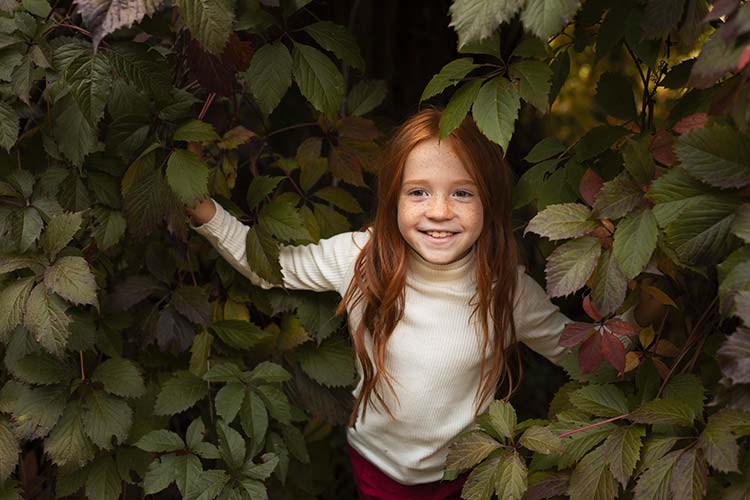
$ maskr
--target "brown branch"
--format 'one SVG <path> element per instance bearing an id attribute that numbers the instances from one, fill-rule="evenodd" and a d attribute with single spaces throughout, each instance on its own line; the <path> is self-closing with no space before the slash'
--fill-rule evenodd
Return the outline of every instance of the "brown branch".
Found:
<path id="1" fill-rule="evenodd" d="M 85 382 L 85 375 L 83 357 L 83 352 L 79 350 L 79 357 L 81 376 L 81 382 Z"/>
<path id="2" fill-rule="evenodd" d="M 623 419 L 628 417 L 632 413 L 627 413 L 621 415 L 587 425 L 580 428 L 574 429 L 563 433 L 558 436 L 561 439 L 583 431 L 598 427 L 615 421 Z"/>

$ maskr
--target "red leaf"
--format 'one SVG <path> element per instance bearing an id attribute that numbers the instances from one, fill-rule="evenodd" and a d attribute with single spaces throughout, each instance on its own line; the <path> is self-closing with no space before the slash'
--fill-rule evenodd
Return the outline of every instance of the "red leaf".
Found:
<path id="1" fill-rule="evenodd" d="M 187 63 L 191 71 L 202 87 L 209 92 L 215 92 L 220 95 L 227 96 L 231 95 L 236 80 L 234 74 L 247 68 L 253 53 L 253 48 L 251 43 L 240 39 L 234 31 L 230 36 L 220 58 L 204 50 L 198 41 L 191 38 L 188 44 L 188 52 Z"/>
<path id="2" fill-rule="evenodd" d="M 680 353 L 680 349 L 668 340 L 664 339 L 660 339 L 652 349 L 653 352 L 661 356 L 668 357 L 677 357 Z"/>
<path id="3" fill-rule="evenodd" d="M 738 72 L 742 70 L 749 62 L 750 64 L 750 47 L 745 47 L 738 61 L 736 71 Z"/>
<path id="4" fill-rule="evenodd" d="M 672 148 L 674 142 L 674 138 L 670 133 L 663 129 L 658 129 L 653 138 L 650 146 L 650 150 L 654 159 L 660 163 L 667 166 L 672 166 L 677 160 L 676 156 Z"/>
<path id="5" fill-rule="evenodd" d="M 621 335 L 630 336 L 638 335 L 640 332 L 640 328 L 633 323 L 626 322 L 620 319 L 614 318 L 606 322 L 604 325 L 606 329 L 613 333 Z"/>
<path id="6" fill-rule="evenodd" d="M 673 131 L 679 134 L 683 134 L 697 128 L 703 128 L 707 123 L 709 119 L 708 113 L 703 112 L 695 113 L 687 116 L 678 121 L 673 127 Z"/>
<path id="7" fill-rule="evenodd" d="M 602 335 L 596 332 L 588 338 L 581 346 L 578 353 L 580 370 L 581 374 L 589 373 L 599 366 L 604 359 L 602 351 L 601 339 Z"/>
<path id="8" fill-rule="evenodd" d="M 586 339 L 592 331 L 595 325 L 591 323 L 577 322 L 567 323 L 562 332 L 559 341 L 559 345 L 566 347 L 572 347 L 578 345 Z"/>
<path id="9" fill-rule="evenodd" d="M 596 172 L 589 168 L 588 168 L 581 178 L 579 185 L 579 190 L 582 197 L 589 206 L 593 206 L 595 199 L 603 185 L 603 180 Z"/>
<path id="10" fill-rule="evenodd" d="M 601 346 L 601 350 L 604 357 L 619 373 L 623 373 L 625 368 L 625 363 L 626 353 L 623 344 L 618 338 L 611 334 L 607 333 L 602 333 L 600 342 Z"/>
<path id="11" fill-rule="evenodd" d="M 582 306 L 584 310 L 590 318 L 595 321 L 599 321 L 602 317 L 592 301 L 591 300 L 590 295 L 586 295 L 583 300 Z"/>

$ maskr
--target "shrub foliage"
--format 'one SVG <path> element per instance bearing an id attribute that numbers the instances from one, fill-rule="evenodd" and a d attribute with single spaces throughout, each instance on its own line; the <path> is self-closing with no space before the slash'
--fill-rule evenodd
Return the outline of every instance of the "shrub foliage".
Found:
<path id="1" fill-rule="evenodd" d="M 283 0 L 276 6 L 254 0 L 158 0 L 57 2 L 0 0 L 0 338 L 4 360 L 0 398 L 0 469 L 3 497 L 84 495 L 95 500 L 148 495 L 194 499 L 336 496 L 334 469 L 342 458 L 332 428 L 346 422 L 355 370 L 335 296 L 258 289 L 233 270 L 188 225 L 183 208 L 210 193 L 251 227 L 247 239 L 248 264 L 264 279 L 279 282 L 278 245 L 310 243 L 356 227 L 363 221 L 362 191 L 375 168 L 380 131 L 366 115 L 383 103 L 385 83 L 364 78 L 365 62 L 348 28 L 312 16 L 305 0 Z M 471 469 L 462 497 L 609 499 L 701 499 L 707 494 L 740 499 L 750 495 L 748 444 L 750 422 L 750 3 L 727 0 L 574 1 L 455 0 L 449 11 L 461 52 L 425 86 L 422 101 L 452 90 L 439 128 L 444 137 L 470 112 L 485 136 L 507 149 L 521 109 L 560 114 L 552 105 L 568 80 L 572 62 L 586 60 L 597 77 L 593 116 L 599 122 L 570 144 L 546 137 L 530 151 L 513 195 L 520 215 L 533 214 L 525 229 L 546 259 L 546 288 L 552 298 L 575 294 L 589 318 L 567 325 L 560 342 L 572 350 L 564 365 L 571 379 L 553 398 L 547 419 L 518 422 L 511 405 L 499 400 L 450 446 L 446 478 Z M 667 313 L 645 329 L 613 317 L 630 308 L 645 293 L 667 306 Z M 615 335 L 630 337 L 629 351 Z"/>

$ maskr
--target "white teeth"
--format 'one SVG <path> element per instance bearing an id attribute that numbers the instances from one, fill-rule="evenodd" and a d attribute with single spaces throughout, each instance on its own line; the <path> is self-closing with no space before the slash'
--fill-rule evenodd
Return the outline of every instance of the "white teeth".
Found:
<path id="1" fill-rule="evenodd" d="M 444 238 L 452 235 L 454 233 L 448 232 L 427 232 L 427 234 L 435 238 Z"/>

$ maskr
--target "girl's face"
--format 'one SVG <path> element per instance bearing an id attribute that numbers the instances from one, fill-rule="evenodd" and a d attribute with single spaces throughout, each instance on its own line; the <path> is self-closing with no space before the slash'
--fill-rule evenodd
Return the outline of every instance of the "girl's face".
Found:
<path id="1" fill-rule="evenodd" d="M 467 254 L 480 235 L 483 225 L 483 208 L 476 185 L 454 151 L 450 140 L 440 141 L 436 138 L 423 141 L 413 148 L 406 159 L 397 210 L 398 226 L 401 234 L 410 247 L 428 262 L 436 264 L 447 264 L 458 260 Z"/>

